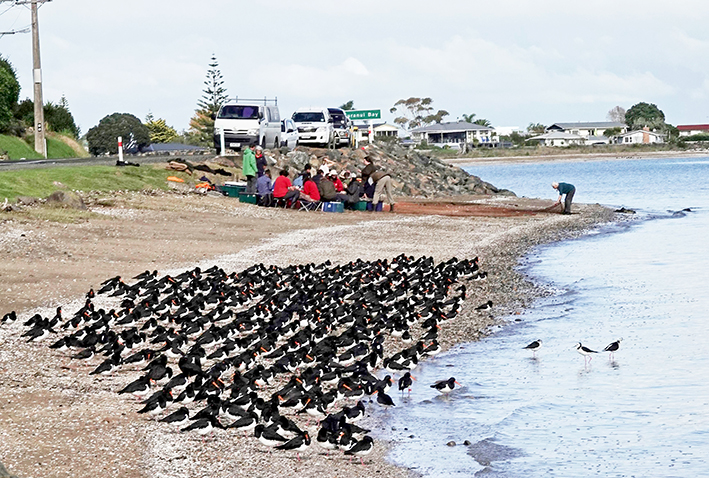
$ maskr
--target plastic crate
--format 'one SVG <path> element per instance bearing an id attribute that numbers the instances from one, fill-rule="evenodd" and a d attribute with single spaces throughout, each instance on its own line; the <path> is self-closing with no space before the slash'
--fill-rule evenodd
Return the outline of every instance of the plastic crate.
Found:
<path id="1" fill-rule="evenodd" d="M 257 199 L 256 195 L 250 194 L 241 193 L 240 195 L 239 193 L 239 201 L 244 203 L 255 204 L 257 203 Z"/>
<path id="2" fill-rule="evenodd" d="M 344 211 L 344 204 L 340 202 L 324 202 L 323 205 L 323 209 L 322 207 L 323 212 L 328 212 L 343 213 Z"/>
<path id="3" fill-rule="evenodd" d="M 368 201 L 358 201 L 354 206 L 354 210 L 359 211 L 366 211 L 367 209 L 367 207 Z"/>
<path id="4" fill-rule="evenodd" d="M 226 195 L 230 197 L 239 197 L 240 195 L 243 191 L 240 186 L 237 186 L 225 184 L 221 186 L 222 191 L 226 192 Z"/>

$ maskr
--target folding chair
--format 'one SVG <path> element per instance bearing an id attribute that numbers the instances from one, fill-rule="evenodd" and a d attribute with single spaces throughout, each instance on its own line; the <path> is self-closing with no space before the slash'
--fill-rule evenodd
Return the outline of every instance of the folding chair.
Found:
<path id="1" fill-rule="evenodd" d="M 322 209 L 323 204 L 322 201 L 308 201 L 300 200 L 300 209 L 298 210 L 311 211 L 316 211 Z"/>

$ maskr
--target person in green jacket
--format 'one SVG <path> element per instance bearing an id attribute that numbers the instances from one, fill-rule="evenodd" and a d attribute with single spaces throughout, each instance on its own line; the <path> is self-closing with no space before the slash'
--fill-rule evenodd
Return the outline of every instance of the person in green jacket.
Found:
<path id="1" fill-rule="evenodd" d="M 555 182 L 551 184 L 554 189 L 558 190 L 559 194 L 556 204 L 560 204 L 562 199 L 562 195 L 566 195 L 564 203 L 564 209 L 562 214 L 571 214 L 571 206 L 572 202 L 575 192 L 575 188 L 573 185 L 566 183 L 559 183 Z"/>
<path id="2" fill-rule="evenodd" d="M 250 145 L 243 151 L 242 162 L 242 172 L 247 180 L 246 194 L 256 194 L 256 179 L 257 169 L 254 151 L 255 145 Z"/>

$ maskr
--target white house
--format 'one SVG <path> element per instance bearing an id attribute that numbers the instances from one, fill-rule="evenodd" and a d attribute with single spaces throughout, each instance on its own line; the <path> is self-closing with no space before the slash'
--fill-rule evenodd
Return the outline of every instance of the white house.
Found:
<path id="1" fill-rule="evenodd" d="M 581 137 L 580 135 L 558 131 L 555 131 L 527 139 L 526 142 L 539 141 L 539 144 L 544 146 L 561 147 L 575 145 L 581 145 L 585 144 L 585 138 Z"/>
<path id="2" fill-rule="evenodd" d="M 556 132 L 562 132 L 577 135 L 586 138 L 593 136 L 598 137 L 605 137 L 605 131 L 612 128 L 620 128 L 621 133 L 626 133 L 628 129 L 627 125 L 617 122 L 576 122 L 574 123 L 555 123 L 545 128 L 545 132 L 549 133 Z"/>
<path id="3" fill-rule="evenodd" d="M 690 136 L 698 134 L 709 134 L 709 124 L 699 124 L 695 125 L 678 125 L 677 127 L 680 136 Z"/>
<path id="4" fill-rule="evenodd" d="M 495 128 L 462 121 L 455 122 L 434 124 L 417 128 L 410 131 L 413 140 L 418 143 L 425 141 L 429 144 L 441 145 L 450 144 L 476 144 L 494 146 L 498 144 L 499 140 Z"/>
<path id="5" fill-rule="evenodd" d="M 387 123 L 381 123 L 379 124 L 374 124 L 372 128 L 375 139 L 378 137 L 398 137 L 402 129 L 398 127 Z M 368 125 L 366 124 L 358 124 L 355 133 L 355 137 L 358 142 L 367 141 L 369 136 Z"/>
<path id="6" fill-rule="evenodd" d="M 657 133 L 650 131 L 647 129 L 631 131 L 617 136 L 616 139 L 617 144 L 657 144 L 664 143 L 664 138 L 662 134 Z"/>

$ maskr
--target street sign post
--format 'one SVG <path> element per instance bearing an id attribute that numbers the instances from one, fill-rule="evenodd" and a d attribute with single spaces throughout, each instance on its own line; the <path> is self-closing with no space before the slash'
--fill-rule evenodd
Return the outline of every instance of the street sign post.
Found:
<path id="1" fill-rule="evenodd" d="M 345 111 L 347 117 L 351 120 L 364 120 L 381 119 L 381 110 L 377 109 L 378 110 L 357 110 Z"/>

